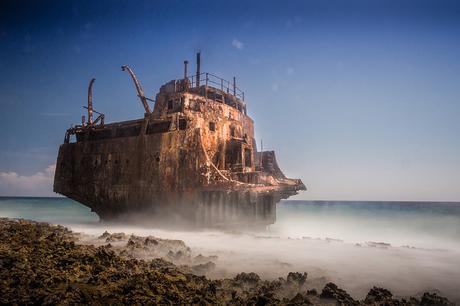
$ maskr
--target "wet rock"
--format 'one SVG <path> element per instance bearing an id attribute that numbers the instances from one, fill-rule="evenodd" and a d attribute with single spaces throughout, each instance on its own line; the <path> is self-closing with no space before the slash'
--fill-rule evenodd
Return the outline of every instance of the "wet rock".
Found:
<path id="1" fill-rule="evenodd" d="M 345 290 L 339 288 L 333 283 L 328 283 L 323 289 L 321 294 L 320 297 L 326 299 L 335 299 L 339 304 L 348 305 L 359 305 L 359 303 L 352 298 Z"/>
<path id="2" fill-rule="evenodd" d="M 193 274 L 200 275 L 204 275 L 215 269 L 216 266 L 215 263 L 211 262 L 206 262 L 208 263 L 195 265 L 191 267 L 191 271 Z"/>
<path id="3" fill-rule="evenodd" d="M 366 242 L 366 245 L 370 247 L 378 248 L 387 249 L 391 247 L 391 244 L 382 242 L 377 242 L 370 241 Z"/>
<path id="4" fill-rule="evenodd" d="M 106 235 L 105 240 L 107 242 L 115 242 L 120 241 L 127 240 L 127 235 L 124 233 L 114 233 Z M 104 236 L 105 233 L 107 233 L 108 232 L 104 232 L 104 234 L 101 235 L 101 237 Z"/>
<path id="5" fill-rule="evenodd" d="M 300 294 L 302 293 L 298 293 L 286 304 L 290 306 L 305 305 L 313 305 L 309 298 L 307 296 Z"/>
<path id="6" fill-rule="evenodd" d="M 392 299 L 393 295 L 392 294 L 389 290 L 382 288 L 377 287 L 373 287 L 368 293 L 364 301 L 365 303 L 369 304 L 384 302 L 388 303 L 393 301 Z"/>
<path id="7" fill-rule="evenodd" d="M 159 243 L 157 239 L 153 237 L 149 236 L 150 237 L 146 237 L 144 241 L 144 245 L 147 246 L 157 246 Z"/>
<path id="8" fill-rule="evenodd" d="M 97 238 L 100 239 L 104 239 L 104 240 L 108 238 L 110 235 L 110 233 L 106 231 L 104 231 L 104 233 Z"/>
<path id="9" fill-rule="evenodd" d="M 193 264 L 201 264 L 206 263 L 210 261 L 216 261 L 218 258 L 218 256 L 204 256 L 200 254 L 196 256 L 192 259 Z"/>
<path id="10" fill-rule="evenodd" d="M 434 305 L 437 306 L 453 306 L 454 304 L 450 302 L 447 298 L 437 295 L 439 294 L 433 293 L 425 292 L 422 297 L 420 304 L 422 306 Z"/>
<path id="11" fill-rule="evenodd" d="M 326 236 L 325 241 L 329 243 L 333 242 L 337 242 L 341 243 L 344 241 L 340 239 L 331 238 L 327 237 Z"/>
<path id="12" fill-rule="evenodd" d="M 287 277 L 287 282 L 296 284 L 300 286 L 304 285 L 307 279 L 307 273 L 304 272 L 303 274 L 298 272 L 290 272 Z"/>
<path id="13" fill-rule="evenodd" d="M 251 272 L 249 273 L 241 272 L 243 273 L 240 273 L 234 278 L 235 280 L 236 281 L 246 285 L 255 285 L 260 281 L 260 277 L 255 273 Z"/>

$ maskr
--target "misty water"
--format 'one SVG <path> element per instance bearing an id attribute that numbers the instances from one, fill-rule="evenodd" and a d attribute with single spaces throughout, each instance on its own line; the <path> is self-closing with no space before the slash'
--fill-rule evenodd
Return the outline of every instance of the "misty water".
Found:
<path id="1" fill-rule="evenodd" d="M 277 205 L 277 221 L 266 230 L 257 232 L 247 232 L 235 230 L 175 230 L 119 224 L 110 224 L 99 222 L 99 218 L 85 206 L 65 198 L 0 198 L 0 217 L 28 219 L 66 225 L 72 230 L 94 236 L 102 234 L 105 230 L 145 236 L 151 235 L 163 238 L 183 240 L 196 255 L 217 255 L 216 269 L 208 274 L 209 278 L 231 277 L 240 272 L 255 272 L 268 279 L 284 276 L 291 271 L 308 272 L 310 285 L 319 289 L 328 281 L 333 281 L 357 298 L 362 298 L 372 286 L 383 286 L 399 296 L 416 295 L 428 290 L 437 291 L 455 301 L 460 303 L 460 207 L 459 203 L 398 202 L 288 201 L 283 201 Z"/>

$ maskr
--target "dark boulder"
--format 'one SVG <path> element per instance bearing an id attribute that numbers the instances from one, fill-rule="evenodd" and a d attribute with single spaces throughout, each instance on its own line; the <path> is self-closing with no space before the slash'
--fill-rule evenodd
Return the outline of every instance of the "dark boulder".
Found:
<path id="1" fill-rule="evenodd" d="M 320 296 L 321 298 L 326 299 L 334 299 L 336 300 L 338 304 L 345 305 L 359 305 L 359 303 L 352 298 L 345 290 L 338 288 L 335 284 L 330 282 L 324 287 Z"/>

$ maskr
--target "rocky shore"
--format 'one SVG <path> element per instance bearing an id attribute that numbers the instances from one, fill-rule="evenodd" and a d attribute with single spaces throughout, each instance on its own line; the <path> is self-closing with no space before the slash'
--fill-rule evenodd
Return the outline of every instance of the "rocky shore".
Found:
<path id="1" fill-rule="evenodd" d="M 321 291 L 306 286 L 307 273 L 290 272 L 287 277 L 274 280 L 263 280 L 255 273 L 241 273 L 233 278 L 214 280 L 207 279 L 204 275 L 206 271 L 213 268 L 213 257 L 193 256 L 183 241 L 162 239 L 153 237 L 128 236 L 122 233 L 104 233 L 93 244 L 82 243 L 80 235 L 60 226 L 24 220 L 0 219 L 0 305 L 70 305 L 79 304 L 104 305 L 309 305 L 454 305 L 445 298 L 433 293 L 426 292 L 420 298 L 412 297 L 397 299 L 386 289 L 373 287 L 363 301 L 356 301 L 344 290 L 329 282 Z"/>

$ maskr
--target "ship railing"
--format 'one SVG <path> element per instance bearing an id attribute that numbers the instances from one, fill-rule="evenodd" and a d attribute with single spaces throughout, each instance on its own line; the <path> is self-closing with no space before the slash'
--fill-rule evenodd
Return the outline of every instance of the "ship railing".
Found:
<path id="1" fill-rule="evenodd" d="M 235 78 L 233 82 L 232 82 L 210 73 L 205 72 L 198 75 L 192 75 L 187 77 L 189 84 L 190 88 L 194 88 L 203 85 L 210 86 L 219 89 L 224 92 L 231 94 L 237 98 L 243 101 L 245 100 L 244 93 L 241 89 L 236 86 Z"/>

